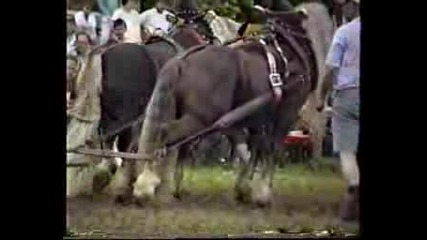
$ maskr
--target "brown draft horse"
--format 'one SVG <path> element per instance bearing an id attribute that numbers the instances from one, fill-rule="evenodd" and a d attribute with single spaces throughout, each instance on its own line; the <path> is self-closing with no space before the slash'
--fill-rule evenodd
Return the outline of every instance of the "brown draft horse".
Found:
<path id="1" fill-rule="evenodd" d="M 232 126 L 231 129 L 240 130 L 244 127 L 248 128 L 252 136 L 260 136 L 268 132 L 269 138 L 263 137 L 263 144 L 257 146 L 258 152 L 241 171 L 238 176 L 235 189 L 238 199 L 250 201 L 263 206 L 271 204 L 271 190 L 275 163 L 268 153 L 272 146 L 284 136 L 297 119 L 298 112 L 310 93 L 316 88 L 319 74 L 319 66 L 323 66 L 323 60 L 316 56 L 319 49 L 323 49 L 325 44 L 329 44 L 324 30 L 329 28 L 324 25 L 332 25 L 332 21 L 324 4 L 314 2 L 300 5 L 306 10 L 308 17 L 303 20 L 288 13 L 273 13 L 264 11 L 272 26 L 265 36 L 266 48 L 258 41 L 252 41 L 234 48 L 223 46 L 208 46 L 189 49 L 181 58 L 176 58 L 165 64 L 160 73 L 153 93 L 147 108 L 139 145 L 139 152 L 149 154 L 168 143 L 191 135 L 209 126 L 222 116 L 237 107 L 259 96 L 272 92 L 269 76 L 271 72 L 271 64 L 267 62 L 266 51 L 272 53 L 277 64 L 277 69 L 284 83 L 283 95 L 279 100 L 262 107 L 255 113 Z M 178 159 L 181 155 L 179 149 L 169 149 L 166 154 L 160 158 L 153 156 L 152 161 L 136 163 L 138 177 L 133 185 L 133 196 L 137 202 L 141 203 L 160 195 L 159 200 L 169 200 L 173 192 L 180 189 L 179 183 L 182 176 L 175 168 Z M 128 176 L 120 185 L 122 192 L 117 194 L 123 196 L 132 189 Z M 261 173 L 254 172 L 254 163 L 258 163 Z M 287 61 L 279 53 L 278 49 L 282 50 Z M 279 47 L 273 44 L 275 38 Z M 124 177 L 129 173 L 122 172 Z M 285 74 L 287 69 L 289 75 Z"/>

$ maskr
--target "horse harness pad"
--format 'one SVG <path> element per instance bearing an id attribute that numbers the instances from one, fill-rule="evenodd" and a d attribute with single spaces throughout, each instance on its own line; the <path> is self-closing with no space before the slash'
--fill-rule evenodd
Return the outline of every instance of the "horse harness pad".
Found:
<path id="1" fill-rule="evenodd" d="M 274 33 L 274 38 L 279 37 L 286 41 L 300 59 L 301 60 L 305 70 L 305 74 L 303 75 L 304 81 L 310 78 L 317 81 L 318 75 L 318 67 L 311 40 L 307 35 L 305 31 L 301 25 L 290 25 L 286 22 L 274 19 L 276 20 L 271 22 L 271 26 Z M 311 89 L 312 91 L 316 86 L 316 84 L 312 84 Z"/>
<path id="2" fill-rule="evenodd" d="M 300 60 L 304 67 L 304 74 L 300 75 L 300 81 L 304 82 L 310 78 L 317 78 L 317 66 L 310 40 L 306 35 L 300 24 L 296 25 L 290 25 L 276 19 L 270 22 L 268 32 L 264 36 L 259 39 L 259 43 L 262 45 L 266 55 L 270 73 L 269 76 L 269 82 L 272 88 L 273 96 L 277 102 L 283 97 L 284 84 L 281 77 L 288 78 L 290 74 L 289 62 L 278 42 L 277 39 L 279 37 L 287 42 L 290 47 Z M 269 45 L 278 53 L 280 61 L 282 61 L 284 65 L 284 72 L 282 77 L 278 72 L 276 60 Z M 297 42 L 296 38 L 297 38 L 304 43 Z M 314 83 L 311 88 L 314 89 Z M 311 62 L 314 65 L 310 65 Z"/>

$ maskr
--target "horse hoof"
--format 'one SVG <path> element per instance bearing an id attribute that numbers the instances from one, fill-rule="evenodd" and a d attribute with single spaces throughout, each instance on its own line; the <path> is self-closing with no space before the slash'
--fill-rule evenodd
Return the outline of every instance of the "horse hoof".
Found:
<path id="1" fill-rule="evenodd" d="M 134 204 L 138 207 L 143 208 L 146 204 L 146 203 L 143 199 L 139 198 L 136 198 L 135 196 L 133 203 L 134 201 Z"/>
<path id="2" fill-rule="evenodd" d="M 183 196 L 183 194 L 181 190 L 180 192 L 176 192 L 173 194 L 174 198 L 178 200 L 182 200 Z"/>
<path id="3" fill-rule="evenodd" d="M 120 205 L 127 206 L 131 204 L 132 202 L 132 196 L 128 194 L 120 194 L 122 195 L 118 195 L 114 197 L 114 203 Z"/>
<path id="4" fill-rule="evenodd" d="M 235 196 L 235 200 L 239 203 L 244 204 L 249 204 L 250 202 L 250 197 L 248 193 L 242 192 L 236 192 Z"/>
<path id="5" fill-rule="evenodd" d="M 173 194 L 174 198 L 178 200 L 182 200 L 184 197 L 189 195 L 190 194 L 189 191 L 188 191 L 184 189 L 183 189 L 179 191 L 177 191 Z"/>
<path id="6" fill-rule="evenodd" d="M 112 178 L 110 173 L 106 171 L 102 171 L 100 172 L 94 176 L 93 181 L 92 187 L 94 193 L 101 193 L 104 189 L 109 183 L 111 179 Z"/>
<path id="7" fill-rule="evenodd" d="M 113 164 L 112 164 L 109 166 L 109 170 L 112 175 L 113 175 L 117 172 L 118 168 L 117 165 Z"/>
<path id="8" fill-rule="evenodd" d="M 264 209 L 268 208 L 271 208 L 272 204 L 271 201 L 255 201 L 255 206 L 258 206 L 256 207 Z"/>

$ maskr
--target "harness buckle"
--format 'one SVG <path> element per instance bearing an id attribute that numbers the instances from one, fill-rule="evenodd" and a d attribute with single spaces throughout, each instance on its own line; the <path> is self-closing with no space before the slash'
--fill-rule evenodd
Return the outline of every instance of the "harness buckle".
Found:
<path id="1" fill-rule="evenodd" d="M 274 88 L 279 87 L 283 85 L 283 82 L 282 82 L 280 74 L 276 73 L 271 73 L 269 76 L 270 83 Z"/>

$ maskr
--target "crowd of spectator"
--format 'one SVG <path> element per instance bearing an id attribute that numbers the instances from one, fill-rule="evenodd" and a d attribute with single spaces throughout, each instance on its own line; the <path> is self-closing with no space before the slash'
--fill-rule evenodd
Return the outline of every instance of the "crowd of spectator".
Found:
<path id="1" fill-rule="evenodd" d="M 67 12 L 67 57 L 75 57 L 84 56 L 89 50 L 96 46 L 101 46 L 121 42 L 142 43 L 144 36 L 167 34 L 172 29 L 172 24 L 169 18 L 174 15 L 166 10 L 167 6 L 165 0 L 158 0 L 152 8 L 139 13 L 139 1 L 135 0 L 121 0 L 121 6 L 114 11 L 111 16 L 107 14 L 102 14 L 94 10 L 94 5 L 89 1 L 81 6 L 77 12 Z"/>

